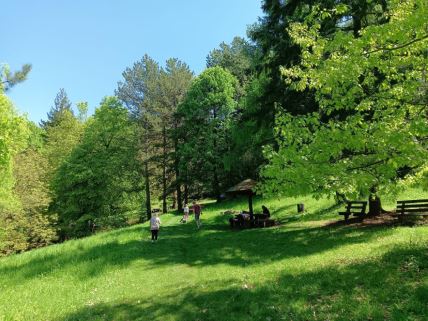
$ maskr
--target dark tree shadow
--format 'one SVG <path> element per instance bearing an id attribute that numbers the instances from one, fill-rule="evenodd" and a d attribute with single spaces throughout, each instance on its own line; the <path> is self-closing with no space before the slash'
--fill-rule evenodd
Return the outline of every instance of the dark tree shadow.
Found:
<path id="1" fill-rule="evenodd" d="M 428 253 L 425 247 L 410 247 L 393 250 L 377 260 L 355 264 L 347 264 L 331 267 L 314 269 L 309 272 L 293 275 L 284 270 L 279 276 L 267 282 L 260 282 L 258 278 L 243 280 L 235 277 L 221 283 L 208 284 L 213 291 L 207 292 L 191 288 L 179 290 L 171 289 L 169 296 L 155 299 L 127 301 L 102 304 L 83 308 L 58 321 L 102 320 L 107 321 L 170 320 L 183 321 L 202 320 L 206 321 L 283 320 L 305 321 L 310 320 L 328 320 L 333 321 L 352 320 L 391 321 L 412 320 L 423 321 L 428 313 Z"/>

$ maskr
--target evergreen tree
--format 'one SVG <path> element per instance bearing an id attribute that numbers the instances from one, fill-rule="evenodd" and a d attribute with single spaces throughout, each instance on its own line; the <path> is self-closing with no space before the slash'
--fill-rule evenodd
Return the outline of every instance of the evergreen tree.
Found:
<path id="1" fill-rule="evenodd" d="M 242 87 L 251 79 L 252 75 L 255 71 L 256 61 L 258 58 L 258 51 L 256 46 L 243 38 L 239 37 L 235 37 L 229 45 L 224 42 L 219 45 L 219 48 L 213 49 L 206 58 L 207 63 L 206 64 L 208 68 L 218 66 L 228 70 L 238 79 L 241 86 Z"/>
<path id="2" fill-rule="evenodd" d="M 11 72 L 9 67 L 6 65 L 0 66 L 0 90 L 6 91 L 6 92 L 12 88 L 12 87 L 21 82 L 25 81 L 32 68 L 31 64 L 24 64 L 21 70 L 15 71 L 16 72 Z"/>
<path id="3" fill-rule="evenodd" d="M 177 141 L 173 136 L 173 132 L 177 125 L 176 113 L 177 107 L 182 100 L 190 84 L 193 74 L 187 65 L 177 59 L 171 59 L 167 60 L 165 68 L 161 68 L 153 59 L 146 55 L 131 68 L 127 68 L 123 74 L 124 82 L 119 84 L 117 92 L 118 96 L 126 105 L 142 127 L 140 131 L 143 135 L 140 140 L 145 177 L 147 184 L 147 193 L 146 200 L 150 201 L 150 189 L 154 190 L 149 182 L 159 181 L 163 212 L 167 212 L 167 196 L 175 190 L 178 198 L 181 198 L 181 193 L 180 183 L 177 179 L 178 175 L 178 160 L 175 153 L 177 146 Z M 150 203 L 147 207 L 147 215 L 149 215 Z M 159 180 L 152 179 L 151 176 L 159 177 Z M 177 203 L 181 205 L 181 199 Z"/>
<path id="4" fill-rule="evenodd" d="M 54 101 L 54 105 L 48 113 L 46 121 L 41 121 L 41 126 L 46 129 L 53 126 L 57 125 L 61 118 L 64 114 L 69 113 L 73 114 L 72 105 L 69 99 L 65 90 L 62 87 L 56 96 Z"/>
<path id="5" fill-rule="evenodd" d="M 122 74 L 124 81 L 119 83 L 116 92 L 117 97 L 125 104 L 131 115 L 139 125 L 139 139 L 138 139 L 140 151 L 139 156 L 142 164 L 145 183 L 146 200 L 146 215 L 149 220 L 151 216 L 152 183 L 154 172 L 154 158 L 157 154 L 157 148 L 155 143 L 158 135 L 155 131 L 156 127 L 154 123 L 158 117 L 154 111 L 158 100 L 160 69 L 159 64 L 146 54 L 141 60 L 135 63 L 132 68 L 127 68 Z"/>

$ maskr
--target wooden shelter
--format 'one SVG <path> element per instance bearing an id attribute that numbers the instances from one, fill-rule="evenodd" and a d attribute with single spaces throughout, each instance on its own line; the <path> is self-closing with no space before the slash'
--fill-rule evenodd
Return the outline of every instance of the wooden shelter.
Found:
<path id="1" fill-rule="evenodd" d="M 253 190 L 256 186 L 257 182 L 251 179 L 247 179 L 230 188 L 226 191 L 227 194 L 232 195 L 248 195 L 249 212 L 250 214 L 251 220 L 253 219 L 253 215 L 254 215 L 253 209 L 252 198 L 255 193 Z"/>

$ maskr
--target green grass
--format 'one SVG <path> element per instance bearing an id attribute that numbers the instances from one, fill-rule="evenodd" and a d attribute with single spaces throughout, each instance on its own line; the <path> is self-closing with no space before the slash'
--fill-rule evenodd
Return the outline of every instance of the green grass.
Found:
<path id="1" fill-rule="evenodd" d="M 116 321 L 135 320 L 216 320 L 427 320 L 428 308 L 428 227 L 357 227 L 353 226 L 325 227 L 326 221 L 339 218 L 338 209 L 331 200 L 307 199 L 256 199 L 254 206 L 257 211 L 263 203 L 283 225 L 274 228 L 231 231 L 227 225 L 228 216 L 219 213 L 227 209 L 246 209 L 246 200 L 242 199 L 216 204 L 206 204 L 202 218 L 204 226 L 197 232 L 194 222 L 179 225 L 180 216 L 172 214 L 162 216 L 163 225 L 158 243 L 150 244 L 147 225 L 139 225 L 1 259 L 0 264 L 0 320 Z M 400 198 L 428 197 L 423 192 L 412 190 Z M 296 203 L 304 202 L 307 211 L 304 215 L 296 214 Z"/>

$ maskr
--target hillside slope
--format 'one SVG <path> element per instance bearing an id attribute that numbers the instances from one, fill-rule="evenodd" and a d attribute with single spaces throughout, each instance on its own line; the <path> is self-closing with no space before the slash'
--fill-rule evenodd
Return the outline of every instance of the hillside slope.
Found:
<path id="1" fill-rule="evenodd" d="M 158 243 L 152 244 L 149 240 L 149 232 L 146 224 L 118 230 L 25 253 L 0 260 L 0 321 L 13 320 L 75 321 L 176 320 L 376 320 L 425 320 L 428 310 L 428 226 L 410 227 L 394 227 L 376 226 L 366 227 L 350 226 L 326 227 L 326 220 L 338 219 L 337 208 L 331 200 L 314 200 L 307 198 L 298 202 L 304 202 L 308 212 L 303 215 L 296 215 L 296 199 L 255 200 L 255 209 L 259 210 L 263 202 L 284 225 L 272 228 L 232 231 L 227 225 L 227 216 L 219 213 L 226 209 L 245 209 L 245 200 L 230 201 L 220 204 L 206 204 L 202 218 L 204 226 L 198 231 L 192 219 L 188 224 L 179 224 L 179 216 L 171 214 L 162 216 L 163 225 Z M 423 192 L 413 191 L 411 197 L 428 197 Z"/>

